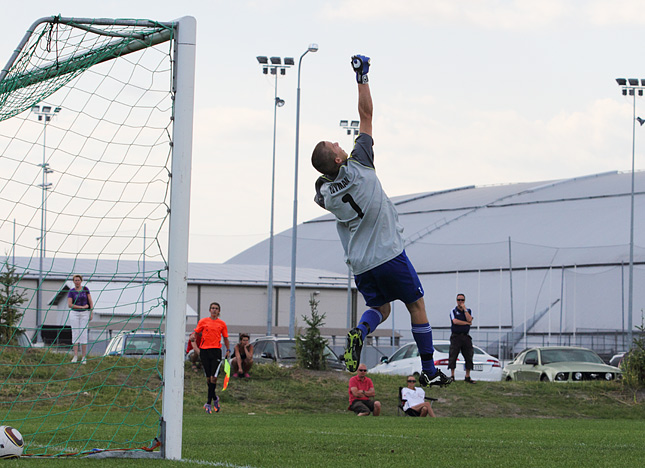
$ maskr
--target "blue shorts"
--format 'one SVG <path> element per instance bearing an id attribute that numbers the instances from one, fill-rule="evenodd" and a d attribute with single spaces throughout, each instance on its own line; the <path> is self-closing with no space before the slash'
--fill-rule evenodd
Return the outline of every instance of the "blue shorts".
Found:
<path id="1" fill-rule="evenodd" d="M 391 260 L 368 271 L 355 276 L 357 288 L 363 296 L 368 306 L 377 307 L 396 300 L 400 300 L 406 304 L 414 303 L 424 295 L 423 287 L 413 266 L 404 251 L 400 255 Z"/>

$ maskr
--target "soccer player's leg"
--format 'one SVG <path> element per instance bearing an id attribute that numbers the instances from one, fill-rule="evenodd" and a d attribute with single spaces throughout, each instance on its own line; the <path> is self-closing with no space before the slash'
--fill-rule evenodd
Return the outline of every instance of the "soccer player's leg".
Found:
<path id="1" fill-rule="evenodd" d="M 362 315 L 357 326 L 348 332 L 346 345 L 343 357 L 346 367 L 349 372 L 355 372 L 360 364 L 360 357 L 363 344 L 367 336 L 371 333 L 389 316 L 390 308 L 389 302 L 383 299 L 383 297 L 380 293 L 377 275 L 375 275 L 375 269 L 356 276 L 355 281 L 357 285 L 357 289 L 360 291 L 369 307 Z"/>
<path id="2" fill-rule="evenodd" d="M 214 386 L 211 381 L 211 377 L 214 375 L 216 367 L 214 367 L 214 361 L 212 353 L 210 349 L 202 349 L 200 355 L 202 362 L 203 367 L 206 378 L 208 391 L 207 392 L 207 401 L 203 407 L 207 414 L 212 414 L 212 403 L 214 392 Z"/>
<path id="3" fill-rule="evenodd" d="M 393 267 L 398 273 L 396 284 L 398 289 L 397 297 L 403 301 L 410 312 L 412 333 L 418 348 L 421 359 L 422 369 L 419 379 L 422 386 L 438 385 L 443 386 L 448 385 L 453 381 L 434 366 L 434 351 L 431 327 L 428 320 L 423 297 L 424 292 L 417 273 L 404 252 L 392 261 Z"/>

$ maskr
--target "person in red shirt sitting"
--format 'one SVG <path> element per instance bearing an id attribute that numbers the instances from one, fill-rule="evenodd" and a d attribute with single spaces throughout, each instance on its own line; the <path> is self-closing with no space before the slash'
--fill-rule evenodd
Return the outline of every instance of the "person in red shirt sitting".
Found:
<path id="1" fill-rule="evenodd" d="M 199 347 L 201 343 L 201 336 L 198 340 L 196 336 L 195 341 L 189 340 L 187 344 L 186 353 L 188 357 L 191 362 L 192 369 L 197 373 L 201 367 L 200 354 L 200 349 Z"/>
<path id="2" fill-rule="evenodd" d="M 222 353 L 221 342 L 223 338 L 226 348 L 226 352 L 224 358 L 228 359 L 230 352 L 230 347 L 228 336 L 227 326 L 225 322 L 219 318 L 221 309 L 219 303 L 213 302 L 209 306 L 210 317 L 203 318 L 198 323 L 194 331 L 190 336 L 190 341 L 196 345 L 198 339 L 202 340 L 199 346 L 200 351 L 199 353 L 207 380 L 208 390 L 207 402 L 204 406 L 204 410 L 210 415 L 213 411 L 218 412 L 220 409 L 219 398 L 216 394 L 217 375 L 222 359 Z"/>
<path id="3" fill-rule="evenodd" d="M 353 411 L 359 416 L 366 416 L 371 413 L 375 416 L 379 416 L 381 411 L 381 403 L 372 399 L 375 395 L 375 391 L 373 383 L 371 379 L 366 377 L 367 369 L 365 364 L 360 363 L 357 370 L 358 374 L 350 378 L 349 383 L 349 410 Z"/>

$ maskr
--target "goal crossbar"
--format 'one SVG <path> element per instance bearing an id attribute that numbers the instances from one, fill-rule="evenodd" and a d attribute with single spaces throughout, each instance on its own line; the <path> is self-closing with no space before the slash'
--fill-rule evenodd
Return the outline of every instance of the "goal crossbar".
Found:
<path id="1" fill-rule="evenodd" d="M 5 66 L 0 72 L 0 104 L 4 103 L 9 95 L 15 90 L 39 84 L 50 79 L 68 75 L 68 79 L 64 81 L 61 85 L 72 79 L 76 74 L 92 66 L 148 48 L 171 40 L 175 23 L 164 23 L 145 20 L 121 20 L 74 18 L 66 18 L 56 16 L 41 18 L 33 23 L 22 39 Z M 12 76 L 7 76 L 19 57 L 23 52 L 31 36 L 42 23 L 63 24 L 97 34 L 116 38 L 115 40 L 95 50 L 91 50 L 69 58 L 61 62 L 57 60 L 44 66 L 33 68 Z M 90 25 L 105 26 L 133 26 L 151 28 L 149 32 L 133 35 L 121 34 L 96 28 Z M 0 121 L 20 113 L 31 106 L 28 102 L 16 107 L 13 112 L 0 114 Z M 58 88 L 54 88 L 51 93 L 55 92 Z"/>

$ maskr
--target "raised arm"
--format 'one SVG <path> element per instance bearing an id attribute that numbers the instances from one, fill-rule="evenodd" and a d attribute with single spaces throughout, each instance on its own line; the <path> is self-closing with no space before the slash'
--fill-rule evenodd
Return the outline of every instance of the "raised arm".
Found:
<path id="1" fill-rule="evenodd" d="M 372 136 L 372 124 L 373 106 L 369 84 L 358 84 L 358 109 L 360 121 L 360 125 L 359 129 L 360 133 L 364 133 Z"/>
<path id="2" fill-rule="evenodd" d="M 356 75 L 358 86 L 358 109 L 360 121 L 359 132 L 372 136 L 372 123 L 373 105 L 368 81 L 368 75 L 370 64 L 370 58 L 363 55 L 356 55 L 352 57 L 352 67 Z"/>

